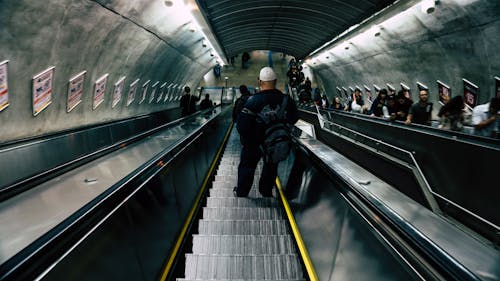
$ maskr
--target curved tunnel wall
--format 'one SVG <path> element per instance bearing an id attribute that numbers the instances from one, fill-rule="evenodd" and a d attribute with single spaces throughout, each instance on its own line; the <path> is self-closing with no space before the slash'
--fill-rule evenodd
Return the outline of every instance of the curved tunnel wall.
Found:
<path id="1" fill-rule="evenodd" d="M 375 17 L 368 23 L 333 45 L 329 52 L 319 55 L 310 65 L 323 82 L 325 90 L 330 98 L 337 95 L 336 87 L 346 87 L 367 84 L 373 91 L 373 83 L 385 89 L 388 82 L 398 90 L 401 82 L 411 87 L 413 100 L 418 100 L 416 81 L 426 84 L 430 91 L 430 100 L 437 104 L 437 79 L 452 87 L 452 95 L 463 95 L 463 77 L 480 87 L 478 104 L 487 102 L 494 94 L 494 76 L 500 76 L 500 54 L 497 49 L 500 42 L 500 2 L 495 0 L 442 0 L 437 2 L 435 11 L 430 14 L 422 13 L 419 1 L 412 1 L 415 5 L 410 8 L 393 6 L 385 13 Z M 378 24 L 381 28 L 380 35 L 376 37 L 370 28 Z M 349 49 L 344 48 L 349 44 Z"/>
<path id="2" fill-rule="evenodd" d="M 162 1 L 91 1 L 51 0 L 47 1 L 5 0 L 0 11 L 0 61 L 9 60 L 8 67 L 9 106 L 0 113 L 2 128 L 0 143 L 83 126 L 121 119 L 171 108 L 178 107 L 177 101 L 148 103 L 152 85 L 158 80 L 157 95 L 161 84 L 171 85 L 171 95 L 180 92 L 183 85 L 195 86 L 214 63 L 209 51 L 201 45 L 202 35 L 197 32 L 190 32 L 187 23 L 172 10 L 167 8 Z M 55 66 L 52 97 L 52 104 L 35 117 L 32 108 L 32 77 L 50 67 Z M 68 80 L 84 70 L 87 71 L 83 89 L 82 102 L 69 113 L 66 109 L 68 86 Z M 97 109 L 92 109 L 94 82 L 106 73 L 109 73 L 104 101 Z M 121 101 L 112 109 L 113 86 L 122 76 L 126 76 Z M 127 107 L 126 98 L 130 84 L 136 79 L 140 79 L 134 102 Z M 146 101 L 140 105 L 143 84 L 150 79 Z"/>

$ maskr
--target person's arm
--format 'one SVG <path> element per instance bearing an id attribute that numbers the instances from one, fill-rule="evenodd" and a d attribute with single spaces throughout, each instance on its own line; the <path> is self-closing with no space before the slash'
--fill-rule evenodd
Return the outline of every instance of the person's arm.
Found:
<path id="1" fill-rule="evenodd" d="M 407 125 L 411 124 L 413 115 L 414 108 L 412 105 L 409 110 L 409 112 L 406 118 L 405 123 Z"/>
<path id="2" fill-rule="evenodd" d="M 491 114 L 490 117 L 485 120 L 482 120 L 483 108 L 481 107 L 477 107 L 473 110 L 472 117 L 472 125 L 473 123 L 475 129 L 482 129 L 495 122 L 496 118 L 496 114 Z"/>

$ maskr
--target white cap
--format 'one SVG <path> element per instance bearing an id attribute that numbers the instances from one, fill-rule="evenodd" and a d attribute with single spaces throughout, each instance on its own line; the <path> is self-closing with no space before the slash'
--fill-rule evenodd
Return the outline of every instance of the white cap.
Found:
<path id="1" fill-rule="evenodd" d="M 259 80 L 264 81 L 273 81 L 277 79 L 276 74 L 272 68 L 270 67 L 265 67 L 260 70 L 259 79 Z"/>

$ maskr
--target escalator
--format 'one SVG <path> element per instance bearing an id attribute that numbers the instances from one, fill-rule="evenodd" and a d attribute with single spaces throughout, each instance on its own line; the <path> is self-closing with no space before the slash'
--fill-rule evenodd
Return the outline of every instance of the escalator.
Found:
<path id="1" fill-rule="evenodd" d="M 0 267 L 0 280 L 386 280 L 500 280 L 500 256 L 497 250 L 482 243 L 398 191 L 382 180 L 299 129 L 294 132 L 295 146 L 289 158 L 280 164 L 278 187 L 274 198 L 261 198 L 254 185 L 248 198 L 235 198 L 231 192 L 235 185 L 240 146 L 237 132 L 231 128 L 231 107 L 222 107 L 189 118 L 148 136 L 135 145 L 129 145 L 108 156 L 109 165 L 102 170 L 108 176 L 114 175 L 113 167 L 124 165 L 149 150 L 153 158 L 147 158 L 127 175 L 101 194 L 96 193 L 96 185 L 89 184 L 85 189 L 98 195 L 9 258 L 3 258 Z M 0 219 L 8 203 L 13 205 L 23 198 L 33 203 L 38 188 L 34 189 L 0 203 Z M 51 198 L 42 192 L 38 198 L 49 209 Z M 15 242 L 15 230 L 9 238 L 3 234 L 7 232 L 2 223 L 2 242 L 8 238 Z M 29 213 L 30 208 L 23 210 L 26 216 L 40 216 L 44 208 L 38 208 L 40 214 Z M 52 184 L 64 182 L 65 175 L 52 179 Z M 68 186 L 65 199 L 77 196 Z M 127 151 L 135 157 L 124 158 L 119 155 Z M 103 166 L 90 162 L 87 167 Z M 85 180 L 74 170 L 72 175 Z"/>

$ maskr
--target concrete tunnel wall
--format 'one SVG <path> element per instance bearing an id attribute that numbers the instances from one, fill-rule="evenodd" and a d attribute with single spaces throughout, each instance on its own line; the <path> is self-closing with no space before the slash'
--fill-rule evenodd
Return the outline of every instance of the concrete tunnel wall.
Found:
<path id="1" fill-rule="evenodd" d="M 150 79 L 148 98 L 151 91 L 151 85 L 156 82 L 178 85 L 177 92 L 184 85 L 196 86 L 202 77 L 215 63 L 208 50 L 201 45 L 202 34 L 188 31 L 188 24 L 160 1 L 92 1 L 50 0 L 46 1 L 7 0 L 1 1 L 0 18 L 0 61 L 9 60 L 8 67 L 9 106 L 0 113 L 1 132 L 0 143 L 78 127 L 110 121 L 162 110 L 178 106 L 178 102 L 139 103 L 143 84 Z M 52 99 L 52 104 L 35 117 L 32 108 L 32 77 L 51 66 L 55 66 Z M 68 86 L 68 79 L 85 70 L 86 74 L 81 104 L 68 113 L 66 109 Z M 109 73 L 104 103 L 92 110 L 94 82 L 105 73 Z M 121 102 L 112 109 L 113 86 L 122 76 L 126 76 Z M 130 83 L 140 78 L 135 100 L 130 106 L 126 106 L 126 98 Z"/>
<path id="2" fill-rule="evenodd" d="M 310 64 L 321 81 L 330 100 L 337 95 L 336 87 L 346 87 L 367 84 L 373 91 L 373 83 L 385 89 L 387 82 L 399 90 L 401 81 L 411 87 L 413 101 L 418 101 L 417 81 L 426 85 L 430 91 L 430 99 L 434 104 L 435 115 L 440 107 L 437 103 L 438 95 L 436 80 L 440 80 L 452 88 L 452 96 L 463 95 L 462 77 L 474 83 L 480 88 L 478 104 L 484 103 L 494 96 L 494 76 L 500 77 L 500 0 L 441 0 L 437 2 L 435 11 L 430 14 L 423 13 L 420 8 L 419 1 L 413 1 L 417 5 L 403 10 L 396 5 L 387 13 L 374 18 L 369 24 L 336 43 L 327 55 L 322 54 Z M 380 24 L 381 32 L 377 38 L 371 32 L 371 25 Z M 348 43 L 349 49 L 344 49 Z"/>

